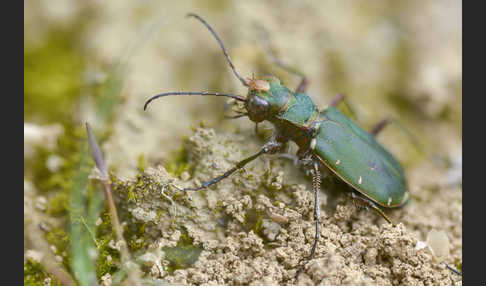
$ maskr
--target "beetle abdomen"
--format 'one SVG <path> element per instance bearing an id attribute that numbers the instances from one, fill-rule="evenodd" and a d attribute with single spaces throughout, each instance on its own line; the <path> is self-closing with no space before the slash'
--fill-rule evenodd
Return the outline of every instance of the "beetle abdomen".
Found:
<path id="1" fill-rule="evenodd" d="M 315 152 L 326 166 L 330 168 L 335 174 L 368 198 L 385 207 L 394 207 L 399 206 L 406 202 L 407 198 L 407 186 L 403 170 L 398 161 L 369 134 L 341 113 L 334 108 L 330 107 L 322 113 L 326 119 L 320 122 L 316 138 Z"/>

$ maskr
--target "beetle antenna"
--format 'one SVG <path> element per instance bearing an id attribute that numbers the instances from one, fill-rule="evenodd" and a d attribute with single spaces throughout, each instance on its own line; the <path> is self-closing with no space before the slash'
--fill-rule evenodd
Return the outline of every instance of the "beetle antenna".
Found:
<path id="1" fill-rule="evenodd" d="M 233 72 L 243 85 L 248 87 L 248 83 L 239 75 L 234 66 L 220 38 L 208 23 L 198 15 L 193 13 L 189 13 L 188 15 L 187 13 L 187 17 L 193 17 L 197 19 L 204 24 L 209 31 L 210 31 L 217 41 L 223 52 Z"/>
<path id="2" fill-rule="evenodd" d="M 461 272 L 458 270 L 457 270 L 450 266 L 445 262 L 443 262 L 447 268 L 458 275 L 462 276 L 462 272 Z"/>
<path id="3" fill-rule="evenodd" d="M 147 100 L 145 104 L 144 105 L 144 109 L 145 111 L 149 103 L 158 98 L 173 95 L 200 95 L 205 96 L 209 95 L 214 96 L 220 96 L 233 98 L 233 99 L 241 101 L 245 101 L 246 100 L 242 97 L 236 95 L 228 94 L 223 94 L 215 92 L 167 92 L 169 93 L 164 93 L 156 95 Z"/>

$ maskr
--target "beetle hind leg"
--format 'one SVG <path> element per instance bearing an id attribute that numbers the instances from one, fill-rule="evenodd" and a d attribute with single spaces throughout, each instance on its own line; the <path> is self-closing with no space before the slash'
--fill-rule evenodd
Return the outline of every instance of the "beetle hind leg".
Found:
<path id="1" fill-rule="evenodd" d="M 315 197 L 314 204 L 315 202 L 314 209 L 315 233 L 314 242 L 310 253 L 306 259 L 304 263 L 298 270 L 295 277 L 297 281 L 299 276 L 302 271 L 303 271 L 306 264 L 313 258 L 318 242 L 320 234 L 319 226 L 320 220 L 320 203 L 319 196 L 320 186 L 321 180 L 320 173 L 317 161 L 313 161 L 313 170 L 312 174 L 313 180 L 313 184 Z"/>
<path id="2" fill-rule="evenodd" d="M 346 98 L 346 96 L 342 94 L 336 94 L 331 100 L 331 101 L 329 104 L 329 106 L 336 108 L 341 102 L 344 104 L 351 114 L 355 119 L 358 117 L 356 112 L 354 108 Z"/>
<path id="3" fill-rule="evenodd" d="M 373 136 L 377 136 L 391 121 L 391 119 L 392 118 L 388 117 L 379 122 L 370 130 L 370 134 Z"/>
<path id="4" fill-rule="evenodd" d="M 370 208 L 374 210 L 375 211 L 389 223 L 395 226 L 395 225 L 389 217 L 373 202 L 367 198 L 364 197 L 359 195 L 356 195 L 354 191 L 352 192 L 351 193 L 351 197 L 356 200 L 353 201 L 360 203 L 367 208 Z"/>

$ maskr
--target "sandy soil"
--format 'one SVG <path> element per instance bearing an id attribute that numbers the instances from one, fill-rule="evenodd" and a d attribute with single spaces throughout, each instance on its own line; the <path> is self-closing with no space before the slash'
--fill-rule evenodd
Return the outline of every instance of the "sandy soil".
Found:
<path id="1" fill-rule="evenodd" d="M 160 249 L 177 244 L 183 231 L 192 238 L 194 244 L 202 246 L 203 250 L 197 262 L 189 268 L 167 273 L 154 262 L 149 264 L 147 274 L 153 277 L 162 277 L 167 281 L 183 285 L 295 285 L 294 275 L 303 257 L 307 256 L 314 238 L 313 209 L 313 195 L 310 180 L 288 160 L 272 158 L 257 161 L 209 190 L 181 194 L 180 188 L 192 186 L 222 173 L 258 146 L 258 141 L 230 134 L 217 134 L 211 129 L 199 128 L 188 142 L 189 162 L 195 169 L 195 176 L 189 179 L 187 173 L 180 175 L 186 180 L 171 177 L 163 167 L 149 168 L 141 178 L 115 183 L 120 205 L 131 214 L 128 223 L 146 222 L 146 237 L 154 238 L 148 253 L 159 253 L 163 265 L 169 265 Z M 299 279 L 299 285 L 459 285 L 462 279 L 439 263 L 444 260 L 451 264 L 462 260 L 461 191 L 458 187 L 440 188 L 423 184 L 423 172 L 420 167 L 409 178 L 412 191 L 412 199 L 404 208 L 387 212 L 397 225 L 393 227 L 372 211 L 357 208 L 349 196 L 342 192 L 343 188 L 332 176 L 325 177 L 321 195 L 322 202 L 319 245 L 314 256 Z M 444 256 L 436 260 L 428 247 L 421 247 L 431 229 L 444 231 L 451 242 Z M 432 181 L 442 181 L 447 174 L 432 165 L 423 165 Z M 128 191 L 135 193 L 136 200 L 128 200 Z"/>

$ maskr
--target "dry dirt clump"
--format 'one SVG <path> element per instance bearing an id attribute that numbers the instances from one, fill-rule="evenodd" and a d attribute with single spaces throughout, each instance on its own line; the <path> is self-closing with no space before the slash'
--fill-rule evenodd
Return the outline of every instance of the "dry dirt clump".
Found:
<path id="1" fill-rule="evenodd" d="M 118 204 L 123 211 L 125 223 L 145 223 L 143 238 L 147 243 L 144 249 L 145 265 L 146 275 L 163 279 L 173 285 L 295 285 L 294 276 L 303 259 L 309 252 L 314 238 L 313 209 L 313 194 L 310 180 L 292 164 L 281 159 L 268 157 L 256 161 L 209 189 L 197 192 L 182 192 L 182 188 L 196 186 L 207 179 L 217 176 L 257 149 L 243 136 L 217 134 L 211 129 L 198 128 L 186 145 L 192 175 L 185 172 L 174 178 L 161 166 L 150 168 L 133 179 L 114 182 Z M 341 184 L 324 184 L 321 196 L 320 240 L 314 257 L 307 265 L 298 282 L 299 285 L 453 285 L 461 285 L 461 278 L 435 259 L 428 247 L 419 247 L 430 230 L 436 228 L 445 231 L 451 241 L 451 254 L 444 259 L 451 265 L 456 260 L 462 261 L 461 190 L 442 189 L 423 190 L 434 194 L 413 196 L 411 201 L 405 208 L 387 212 L 397 224 L 394 228 L 373 212 L 359 209 L 351 202 L 349 196 L 327 189 Z M 202 249 L 196 263 L 175 268 L 168 259 L 166 249 L 177 245 L 184 247 L 194 245 Z M 415 187 L 416 176 L 412 176 L 411 185 Z M 329 175 L 325 180 L 335 180 Z M 444 203 L 444 196 L 450 201 Z"/>

